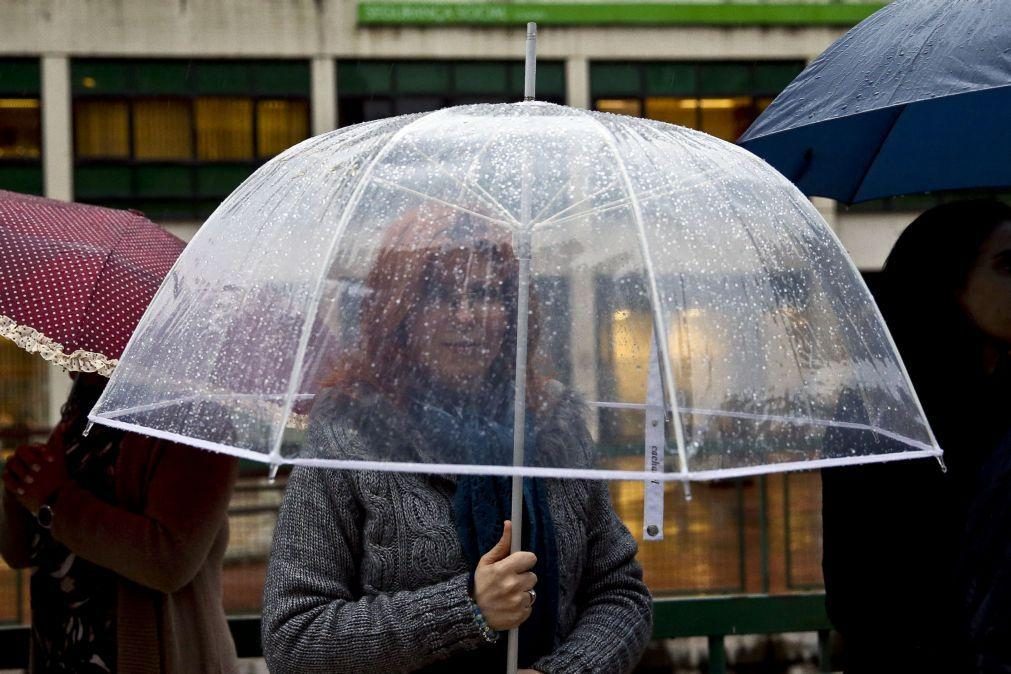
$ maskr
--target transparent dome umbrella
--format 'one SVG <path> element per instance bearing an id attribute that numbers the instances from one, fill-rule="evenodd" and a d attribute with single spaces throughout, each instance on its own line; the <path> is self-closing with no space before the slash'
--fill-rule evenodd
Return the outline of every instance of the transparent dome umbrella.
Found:
<path id="1" fill-rule="evenodd" d="M 307 140 L 267 163 L 229 196 L 188 245 L 150 305 L 92 417 L 96 422 L 266 462 L 372 469 L 537 476 L 681 480 L 717 478 L 940 454 L 896 351 L 860 276 L 816 210 L 789 182 L 749 153 L 702 133 L 647 120 L 588 112 L 542 103 L 467 106 L 361 124 Z M 315 395 L 365 382 L 399 414 L 408 398 L 431 402 L 433 397 L 486 382 L 484 396 L 511 396 L 517 345 L 530 347 L 526 372 L 542 397 L 559 387 L 583 397 L 590 409 L 587 423 L 597 451 L 582 456 L 560 449 L 531 452 L 516 466 L 511 454 L 462 457 L 435 447 L 409 450 L 389 443 L 358 443 L 345 456 L 303 441 Z M 651 470 L 641 461 L 648 401 L 666 411 L 662 446 Z M 520 294 L 529 296 L 527 340 L 516 339 Z M 651 349 L 660 387 L 647 402 Z M 520 259 L 529 261 L 529 293 L 519 292 Z"/>
<path id="2" fill-rule="evenodd" d="M 467 106 L 361 124 L 306 140 L 264 165 L 223 202 L 185 249 L 141 321 L 91 418 L 95 422 L 269 463 L 414 472 L 651 480 L 652 484 L 941 455 L 889 335 L 859 274 L 815 209 L 787 179 L 741 148 L 695 131 L 646 120 L 530 103 Z M 584 429 L 553 412 L 576 399 L 586 404 Z M 319 424 L 336 426 L 328 442 L 320 442 Z"/>

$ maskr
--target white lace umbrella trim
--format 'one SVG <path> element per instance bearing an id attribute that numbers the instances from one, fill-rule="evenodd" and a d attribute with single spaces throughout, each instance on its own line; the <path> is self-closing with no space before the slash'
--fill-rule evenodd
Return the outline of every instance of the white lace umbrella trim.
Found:
<path id="1" fill-rule="evenodd" d="M 4 315 L 0 315 L 0 335 L 12 341 L 21 348 L 30 353 L 37 353 L 44 359 L 68 371 L 95 373 L 109 377 L 118 363 L 118 359 L 111 359 L 102 354 L 79 349 L 69 354 L 64 353 L 64 346 L 31 327 L 17 324 L 14 320 Z"/>

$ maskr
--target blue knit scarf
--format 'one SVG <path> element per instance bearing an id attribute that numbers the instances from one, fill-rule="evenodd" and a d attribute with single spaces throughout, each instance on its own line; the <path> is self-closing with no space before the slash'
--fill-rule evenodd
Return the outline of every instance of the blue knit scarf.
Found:
<path id="1" fill-rule="evenodd" d="M 523 525 L 522 548 L 536 554 L 537 562 L 533 570 L 539 578 L 536 587 L 537 598 L 531 615 L 520 627 L 519 658 L 520 667 L 529 667 L 536 659 L 553 651 L 558 609 L 558 569 L 557 546 L 545 485 L 539 480 L 526 477 L 523 481 Z M 479 412 L 473 404 L 449 411 L 431 402 L 418 401 L 414 410 L 421 428 L 430 441 L 447 450 L 449 455 L 477 465 L 507 465 L 511 464 L 513 445 L 513 425 L 510 413 L 508 420 L 497 421 Z M 455 523 L 462 549 L 471 569 L 475 569 L 480 558 L 498 542 L 503 532 L 503 522 L 511 516 L 511 478 L 494 476 L 466 476 L 458 479 L 454 503 Z M 536 448 L 533 416 L 528 411 L 525 426 L 525 445 L 528 462 L 535 457 Z"/>

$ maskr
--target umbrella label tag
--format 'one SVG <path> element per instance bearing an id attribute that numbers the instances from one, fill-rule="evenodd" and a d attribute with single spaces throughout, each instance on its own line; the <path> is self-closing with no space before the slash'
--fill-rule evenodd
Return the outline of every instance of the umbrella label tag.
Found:
<path id="1" fill-rule="evenodd" d="M 645 443 L 644 449 L 645 471 L 659 474 L 663 473 L 665 448 L 665 413 L 659 363 L 655 338 L 651 344 L 647 384 L 644 433 Z M 645 541 L 656 541 L 663 540 L 664 530 L 663 522 L 664 514 L 664 485 L 661 479 L 644 481 L 644 525 L 643 536 Z"/>

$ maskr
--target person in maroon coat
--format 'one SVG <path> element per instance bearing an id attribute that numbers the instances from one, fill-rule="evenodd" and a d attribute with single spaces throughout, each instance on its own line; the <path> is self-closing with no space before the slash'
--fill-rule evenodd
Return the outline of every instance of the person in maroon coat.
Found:
<path id="1" fill-rule="evenodd" d="M 221 565 L 228 539 L 227 508 L 238 470 L 235 458 L 96 426 L 84 437 L 85 418 L 106 384 L 103 376 L 78 374 L 60 422 L 45 444 L 20 446 L 4 467 L 2 505 L 0 512 L 0 553 L 12 568 L 31 567 L 32 640 L 31 665 L 32 672 L 91 672 L 148 673 L 236 672 L 237 663 L 221 600 Z"/>

